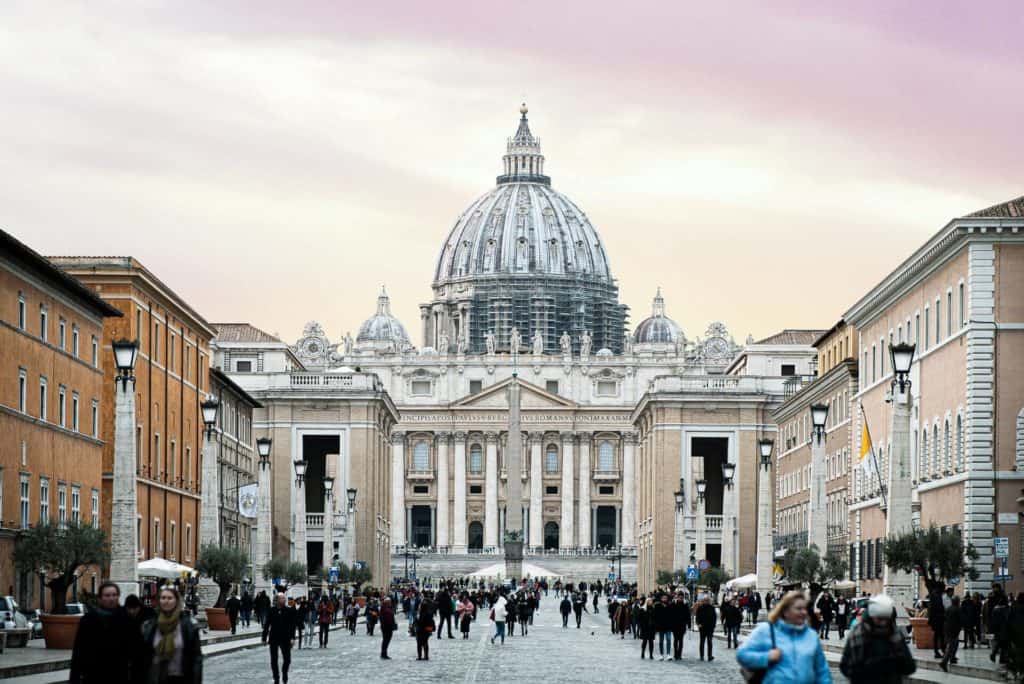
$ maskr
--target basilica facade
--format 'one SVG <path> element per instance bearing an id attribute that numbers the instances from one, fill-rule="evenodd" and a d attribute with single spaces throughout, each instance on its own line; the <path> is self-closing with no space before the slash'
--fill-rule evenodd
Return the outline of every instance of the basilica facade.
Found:
<path id="1" fill-rule="evenodd" d="M 698 498 L 692 473 L 720 469 L 724 461 L 754 458 L 752 437 L 773 429 L 763 412 L 782 401 L 784 376 L 812 373 L 811 335 L 787 335 L 760 345 L 750 338 L 739 346 L 722 323 L 714 322 L 691 340 L 669 315 L 660 291 L 654 295 L 649 315 L 630 331 L 609 256 L 594 225 L 578 205 L 552 187 L 538 139 L 531 133 L 524 104 L 515 135 L 508 139 L 497 184 L 460 214 L 440 245 L 429 302 L 420 305 L 420 330 L 414 339 L 391 311 L 389 295 L 382 288 L 373 311 L 356 333 L 330 339 L 321 323 L 311 321 L 288 351 L 288 379 L 277 384 L 300 382 L 306 393 L 319 387 L 325 417 L 331 401 L 342 401 L 346 386 L 368 384 L 387 397 L 375 430 L 388 432 L 384 495 L 373 501 L 377 535 L 398 555 L 410 547 L 449 558 L 501 552 L 509 506 L 521 506 L 526 552 L 564 557 L 583 556 L 612 548 L 637 557 L 641 582 L 654 582 L 656 570 L 670 570 L 688 556 L 727 565 L 732 572 L 752 570 L 753 550 L 754 505 L 738 504 L 754 487 L 728 488 L 717 475 L 705 478 L 710 488 Z M 508 386 L 514 375 L 521 389 L 521 472 L 507 472 Z M 245 345 L 233 342 L 222 362 L 231 376 L 261 374 L 258 363 L 231 364 L 246 355 Z M 273 393 L 257 391 L 261 383 L 250 376 L 239 381 L 258 396 L 268 415 L 275 414 Z M 681 486 L 693 515 L 674 515 L 672 490 Z M 522 500 L 510 502 L 505 492 L 509 476 L 522 480 Z M 302 458 L 301 443 L 293 440 L 289 458 Z M 268 417 L 266 427 L 279 431 L 288 427 Z M 282 534 L 287 524 L 275 509 L 275 525 Z M 723 529 L 722 510 L 733 511 Z M 754 479 L 755 468 L 737 470 Z M 288 505 L 275 490 L 275 505 Z M 699 507 L 714 515 L 697 515 Z"/>

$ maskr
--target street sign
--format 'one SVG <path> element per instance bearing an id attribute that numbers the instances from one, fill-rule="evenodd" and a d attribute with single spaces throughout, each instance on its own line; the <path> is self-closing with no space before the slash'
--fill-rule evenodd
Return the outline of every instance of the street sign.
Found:
<path id="1" fill-rule="evenodd" d="M 953 576 L 955 577 L 950 577 L 947 582 L 950 586 L 957 586 L 960 584 L 961 578 L 958 576 Z"/>
<path id="2" fill-rule="evenodd" d="M 607 576 L 607 580 L 611 582 L 615 581 L 616 576 L 614 572 L 610 572 Z"/>
<path id="3" fill-rule="evenodd" d="M 332 583 L 338 582 L 340 578 L 340 569 L 336 567 L 331 567 L 329 570 L 329 578 Z"/>
<path id="4" fill-rule="evenodd" d="M 686 580 L 692 582 L 697 581 L 699 574 L 697 568 L 693 566 L 689 566 L 686 570 Z"/>
<path id="5" fill-rule="evenodd" d="M 362 570 L 366 568 L 368 566 L 367 565 L 366 561 L 362 561 L 356 560 L 358 561 L 354 561 L 353 565 L 354 569 L 358 570 Z"/>
<path id="6" fill-rule="evenodd" d="M 1009 558 L 1009 537 L 995 537 L 993 540 L 996 559 Z"/>
<path id="7" fill-rule="evenodd" d="M 698 567 L 701 572 L 708 570 L 711 566 L 710 561 L 703 559 L 698 562 Z"/>
<path id="8" fill-rule="evenodd" d="M 1009 581 L 1013 579 L 1013 574 L 998 574 L 993 576 L 993 581 Z"/>

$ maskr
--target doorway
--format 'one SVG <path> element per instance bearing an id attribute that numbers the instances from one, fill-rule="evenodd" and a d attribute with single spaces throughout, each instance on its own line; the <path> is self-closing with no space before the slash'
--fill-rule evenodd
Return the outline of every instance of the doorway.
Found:
<path id="1" fill-rule="evenodd" d="M 468 531 L 468 549 L 476 551 L 482 550 L 483 546 L 483 526 L 481 522 L 477 521 L 474 521 L 469 524 Z"/>
<path id="2" fill-rule="evenodd" d="M 411 507 L 410 515 L 411 525 L 411 541 L 414 546 L 419 547 L 433 547 L 432 522 L 432 512 L 430 506 L 422 505 Z"/>
<path id="3" fill-rule="evenodd" d="M 722 465 L 728 458 L 729 439 L 725 437 L 693 437 L 691 443 L 691 454 L 694 459 L 699 459 L 701 463 L 694 463 L 695 480 L 703 477 L 706 483 L 706 490 L 703 504 L 705 515 L 723 515 L 724 491 Z"/>
<path id="4" fill-rule="evenodd" d="M 544 529 L 544 550 L 557 550 L 559 547 L 559 525 L 555 522 L 552 521 L 545 524 Z"/>
<path id="5" fill-rule="evenodd" d="M 596 512 L 596 540 L 595 542 L 597 547 L 610 548 L 615 547 L 617 543 L 616 536 L 617 511 L 615 506 L 598 506 Z"/>
<path id="6" fill-rule="evenodd" d="M 302 435 L 302 456 L 307 465 L 302 488 L 305 493 L 306 513 L 323 513 L 325 509 L 325 492 L 323 484 L 327 471 L 327 455 L 340 453 L 340 437 L 336 435 Z"/>

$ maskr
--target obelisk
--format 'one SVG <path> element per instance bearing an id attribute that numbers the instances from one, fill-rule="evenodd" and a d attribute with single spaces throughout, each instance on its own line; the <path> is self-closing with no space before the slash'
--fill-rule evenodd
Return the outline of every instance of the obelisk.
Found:
<path id="1" fill-rule="evenodd" d="M 509 408 L 509 418 L 506 460 L 507 484 L 506 492 L 505 543 L 506 577 L 515 580 L 522 579 L 523 546 L 524 542 L 523 529 L 521 465 L 522 457 L 522 431 L 520 421 L 520 389 L 515 369 L 508 390 Z"/>

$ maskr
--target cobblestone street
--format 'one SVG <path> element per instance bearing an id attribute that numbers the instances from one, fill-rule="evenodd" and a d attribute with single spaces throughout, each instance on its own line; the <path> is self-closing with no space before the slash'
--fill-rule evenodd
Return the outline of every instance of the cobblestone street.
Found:
<path id="1" fill-rule="evenodd" d="M 402 630 L 393 638 L 389 661 L 379 660 L 380 636 L 368 637 L 361 623 L 355 637 L 341 631 L 332 632 L 329 649 L 294 650 L 289 681 L 298 684 L 337 681 L 341 676 L 363 682 L 396 681 L 436 682 L 544 682 L 548 684 L 585 681 L 606 682 L 651 682 L 722 683 L 743 681 L 732 651 L 718 650 L 722 642 L 715 642 L 717 657 L 713 663 L 698 660 L 696 635 L 687 634 L 683 661 L 640 660 L 639 641 L 611 636 L 605 616 L 583 615 L 583 628 L 577 630 L 570 618 L 570 629 L 562 629 L 553 593 L 544 600 L 527 637 L 508 637 L 504 646 L 489 644 L 492 624 L 483 619 L 473 625 L 469 640 L 432 639 L 429 663 L 415 661 L 415 641 Z M 271 681 L 268 650 L 261 647 L 207 660 L 204 677 L 209 681 Z"/>

